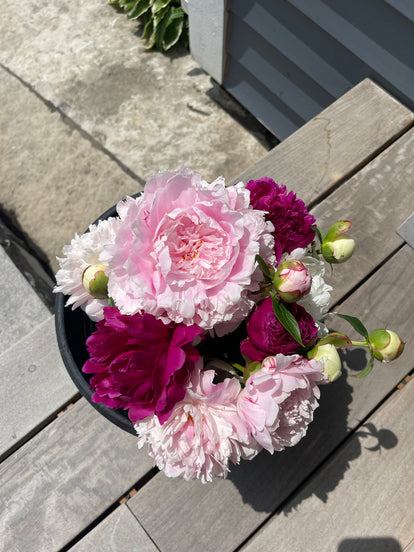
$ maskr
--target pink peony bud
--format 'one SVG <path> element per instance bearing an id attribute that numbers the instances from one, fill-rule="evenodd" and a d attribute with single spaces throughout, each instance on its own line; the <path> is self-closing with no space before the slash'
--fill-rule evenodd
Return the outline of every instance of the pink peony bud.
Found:
<path id="1" fill-rule="evenodd" d="M 368 339 L 372 353 L 376 359 L 385 362 L 389 362 L 397 358 L 402 354 L 405 344 L 395 332 L 385 329 L 378 329 L 369 334 Z"/>
<path id="2" fill-rule="evenodd" d="M 349 259 L 352 255 L 355 248 L 355 244 L 354 240 L 345 234 L 351 227 L 351 222 L 347 220 L 341 220 L 332 225 L 322 243 L 322 254 L 326 261 L 333 264 L 342 263 Z"/>
<path id="3" fill-rule="evenodd" d="M 278 294 L 285 302 L 290 303 L 297 301 L 307 294 L 310 290 L 312 282 L 312 278 L 306 266 L 300 260 L 287 260 L 280 264 L 275 274 L 273 281 L 274 286 Z"/>
<path id="4" fill-rule="evenodd" d="M 316 345 L 307 355 L 309 359 L 318 360 L 322 361 L 324 366 L 323 371 L 326 375 L 329 381 L 332 382 L 338 379 L 341 375 L 341 361 L 338 352 L 333 344 L 326 344 L 322 345 Z"/>
<path id="5" fill-rule="evenodd" d="M 105 271 L 108 267 L 104 265 L 100 264 L 89 265 L 83 272 L 82 277 L 82 283 L 85 289 L 89 294 L 98 299 L 103 299 L 108 298 L 108 278 L 105 273 Z"/>

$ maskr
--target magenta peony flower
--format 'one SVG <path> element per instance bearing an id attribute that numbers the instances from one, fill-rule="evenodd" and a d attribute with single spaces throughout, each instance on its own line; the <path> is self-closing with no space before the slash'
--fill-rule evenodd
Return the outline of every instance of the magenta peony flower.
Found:
<path id="1" fill-rule="evenodd" d="M 91 400 L 98 403 L 103 402 L 107 407 L 129 409 L 128 415 L 133 423 L 151 414 L 157 415 L 161 424 L 167 420 L 175 404 L 183 399 L 190 375 L 200 357 L 199 353 L 191 343 L 203 331 L 197 326 L 167 326 L 149 314 L 128 316 L 121 314 L 115 307 L 105 307 L 104 312 L 104 319 L 97 324 L 97 330 L 87 340 L 87 347 L 91 357 L 84 365 L 83 372 L 96 374 L 90 379 L 90 388 L 95 390 Z"/>
<path id="2" fill-rule="evenodd" d="M 250 376 L 238 398 L 238 409 L 241 416 L 245 421 L 253 438 L 264 448 L 272 453 L 297 444 L 307 431 L 307 427 L 313 419 L 313 413 L 318 405 L 317 399 L 321 396 L 317 384 L 327 380 L 323 372 L 323 363 L 319 361 L 308 360 L 298 355 L 286 356 L 279 354 L 264 359 L 261 369 Z"/>
<path id="3" fill-rule="evenodd" d="M 279 263 L 281 254 L 290 252 L 297 248 L 303 248 L 309 245 L 313 240 L 315 236 L 315 231 L 311 228 L 316 222 L 314 217 L 310 215 L 303 201 L 297 197 L 291 190 L 288 194 L 285 186 L 280 186 L 274 182 L 271 178 L 265 177 L 255 181 L 253 180 L 247 183 L 246 187 L 250 192 L 250 203 L 256 209 L 268 212 L 265 218 L 273 223 L 275 229 L 273 233 L 278 260 Z"/>
<path id="4" fill-rule="evenodd" d="M 201 180 L 200 174 L 184 168 L 178 171 L 159 173 L 147 182 L 143 196 L 136 200 L 128 199 L 117 207 L 122 223 L 114 244 L 106 248 L 109 280 L 108 291 L 123 314 L 133 314 L 142 310 L 167 323 L 171 321 L 187 325 L 196 324 L 206 330 L 223 322 L 241 322 L 255 305 L 249 293 L 258 290 L 262 275 L 254 259 L 258 253 L 269 263 L 274 263 L 272 225 L 266 222 L 262 212 L 252 209 L 249 203 L 249 194 L 242 183 L 226 188 L 222 178 L 210 184 Z"/>
<path id="5" fill-rule="evenodd" d="M 214 370 L 200 372 L 196 369 L 192 375 L 190 384 L 183 400 L 176 404 L 169 419 L 162 426 L 155 416 L 150 416 L 134 425 L 139 437 L 138 444 L 139 449 L 148 443 L 148 452 L 154 459 L 156 464 L 169 477 L 181 476 L 186 480 L 198 478 L 204 483 L 211 480 L 215 476 L 226 476 L 229 470 L 229 462 L 238 463 L 241 457 L 252 457 L 262 448 L 256 443 L 250 446 L 250 438 L 246 425 L 239 415 L 237 409 L 237 398 L 241 390 L 240 382 L 234 378 L 229 378 L 218 384 L 213 384 Z"/>
<path id="6" fill-rule="evenodd" d="M 299 345 L 289 333 L 285 329 L 276 317 L 273 309 L 272 300 L 269 296 L 263 302 L 252 314 L 247 324 L 247 339 L 243 340 L 240 347 L 242 354 L 252 361 L 262 361 L 265 357 L 278 354 L 278 353 L 287 354 L 293 353 L 298 349 Z M 307 313 L 305 309 L 295 303 L 286 306 L 297 320 L 301 333 L 303 344 L 306 345 L 317 337 L 318 328 L 311 315 Z"/>

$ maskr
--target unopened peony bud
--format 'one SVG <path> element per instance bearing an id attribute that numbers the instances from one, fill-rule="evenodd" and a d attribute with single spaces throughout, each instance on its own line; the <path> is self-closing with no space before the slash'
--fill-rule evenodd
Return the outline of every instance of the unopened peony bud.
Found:
<path id="1" fill-rule="evenodd" d="M 334 345 L 330 344 L 316 346 L 312 350 L 308 352 L 308 359 L 319 360 L 323 362 L 324 366 L 323 372 L 327 375 L 329 382 L 332 382 L 338 379 L 341 375 L 341 361 L 338 353 Z"/>
<path id="2" fill-rule="evenodd" d="M 87 292 L 94 297 L 98 299 L 104 299 L 108 298 L 108 278 L 104 272 L 107 268 L 107 266 L 100 264 L 95 264 L 90 266 L 85 269 L 82 275 L 82 283 Z"/>
<path id="3" fill-rule="evenodd" d="M 332 225 L 322 243 L 322 254 L 326 261 L 333 264 L 342 263 L 349 259 L 352 255 L 355 248 L 355 244 L 354 240 L 345 234 L 351 227 L 351 221 L 343 220 Z"/>
<path id="4" fill-rule="evenodd" d="M 384 329 L 378 329 L 369 334 L 368 339 L 372 353 L 376 359 L 386 362 L 390 362 L 398 357 L 402 354 L 404 347 L 404 343 L 396 333 L 390 330 Z"/>
<path id="5" fill-rule="evenodd" d="M 300 260 L 287 260 L 280 264 L 275 274 L 273 281 L 274 286 L 278 294 L 285 302 L 289 303 L 296 302 L 309 292 L 312 284 L 312 278 L 306 266 Z"/>

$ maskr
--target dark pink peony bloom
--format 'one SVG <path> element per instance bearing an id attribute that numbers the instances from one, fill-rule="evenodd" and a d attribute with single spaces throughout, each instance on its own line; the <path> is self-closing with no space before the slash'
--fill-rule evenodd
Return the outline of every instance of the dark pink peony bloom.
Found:
<path id="1" fill-rule="evenodd" d="M 299 345 L 285 329 L 276 317 L 273 310 L 272 299 L 268 296 L 251 316 L 247 324 L 247 339 L 241 342 L 241 353 L 252 361 L 261 361 L 266 357 L 281 354 L 287 355 L 292 354 L 298 349 Z M 307 344 L 317 337 L 318 328 L 310 314 L 302 307 L 295 303 L 285 305 L 291 312 L 297 320 L 301 333 L 303 344 Z"/>
<path id="2" fill-rule="evenodd" d="M 97 403 L 102 402 L 108 407 L 129 409 L 128 415 L 133 423 L 155 413 L 162 424 L 167 420 L 175 404 L 183 399 L 191 373 L 200 356 L 197 350 L 191 343 L 193 339 L 204 332 L 197 326 L 182 326 L 166 325 L 149 314 L 122 315 L 116 307 L 106 307 L 104 311 L 104 320 L 98 322 L 96 331 L 87 340 L 86 344 L 91 357 L 83 367 L 83 372 L 96 374 L 90 379 L 90 388 L 94 390 L 92 400 Z"/>
<path id="3" fill-rule="evenodd" d="M 279 262 L 282 253 L 289 253 L 298 248 L 306 248 L 313 240 L 315 236 L 315 232 L 312 228 L 316 221 L 314 217 L 310 215 L 303 201 L 297 197 L 291 190 L 288 194 L 285 186 L 281 186 L 275 183 L 271 178 L 265 177 L 258 180 L 252 180 L 247 183 L 246 187 L 250 192 L 250 204 L 256 209 L 268 212 L 265 218 L 273 223 L 275 230 L 273 233 L 275 240 L 275 248 Z"/>

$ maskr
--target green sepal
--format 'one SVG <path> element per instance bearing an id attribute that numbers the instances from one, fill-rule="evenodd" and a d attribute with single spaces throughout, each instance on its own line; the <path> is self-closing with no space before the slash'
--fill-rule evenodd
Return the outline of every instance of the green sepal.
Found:
<path id="1" fill-rule="evenodd" d="M 255 260 L 258 264 L 263 273 L 269 280 L 273 280 L 273 276 L 269 268 L 266 263 L 261 256 L 257 254 L 255 257 Z"/>
<path id="2" fill-rule="evenodd" d="M 273 309 L 276 317 L 289 334 L 303 347 L 304 347 L 302 340 L 299 326 L 294 316 L 280 300 L 277 295 L 273 295 L 272 298 Z"/>
<path id="3" fill-rule="evenodd" d="M 365 377 L 372 371 L 375 359 L 373 355 L 371 355 L 371 357 L 366 367 L 360 372 L 356 374 L 353 374 L 351 375 L 352 377 L 361 378 Z"/>
<path id="4" fill-rule="evenodd" d="M 250 363 L 244 368 L 244 372 L 243 377 L 244 383 L 246 383 L 247 379 L 254 373 L 261 369 L 262 364 L 259 361 L 255 361 Z"/>
<path id="5" fill-rule="evenodd" d="M 335 346 L 335 348 L 340 349 L 345 348 L 352 345 L 351 339 L 347 336 L 338 332 L 333 332 L 320 339 L 317 344 L 320 345 L 324 345 L 331 344 Z"/>
<path id="6" fill-rule="evenodd" d="M 109 297 L 108 300 L 108 306 L 111 307 L 115 307 L 115 305 L 114 301 L 112 297 Z"/>
<path id="7" fill-rule="evenodd" d="M 347 220 L 340 220 L 332 225 L 328 231 L 324 239 L 324 241 L 329 241 L 333 240 L 338 237 L 338 236 L 347 232 L 351 227 L 351 221 Z"/>
<path id="8" fill-rule="evenodd" d="M 315 231 L 320 243 L 321 245 L 325 237 L 323 231 L 316 225 L 312 226 L 312 227 Z"/>
<path id="9" fill-rule="evenodd" d="M 351 316 L 342 314 L 335 312 L 333 312 L 329 313 L 344 319 L 361 335 L 365 338 L 368 338 L 368 332 L 364 325 L 363 324 L 358 318 Z"/>

